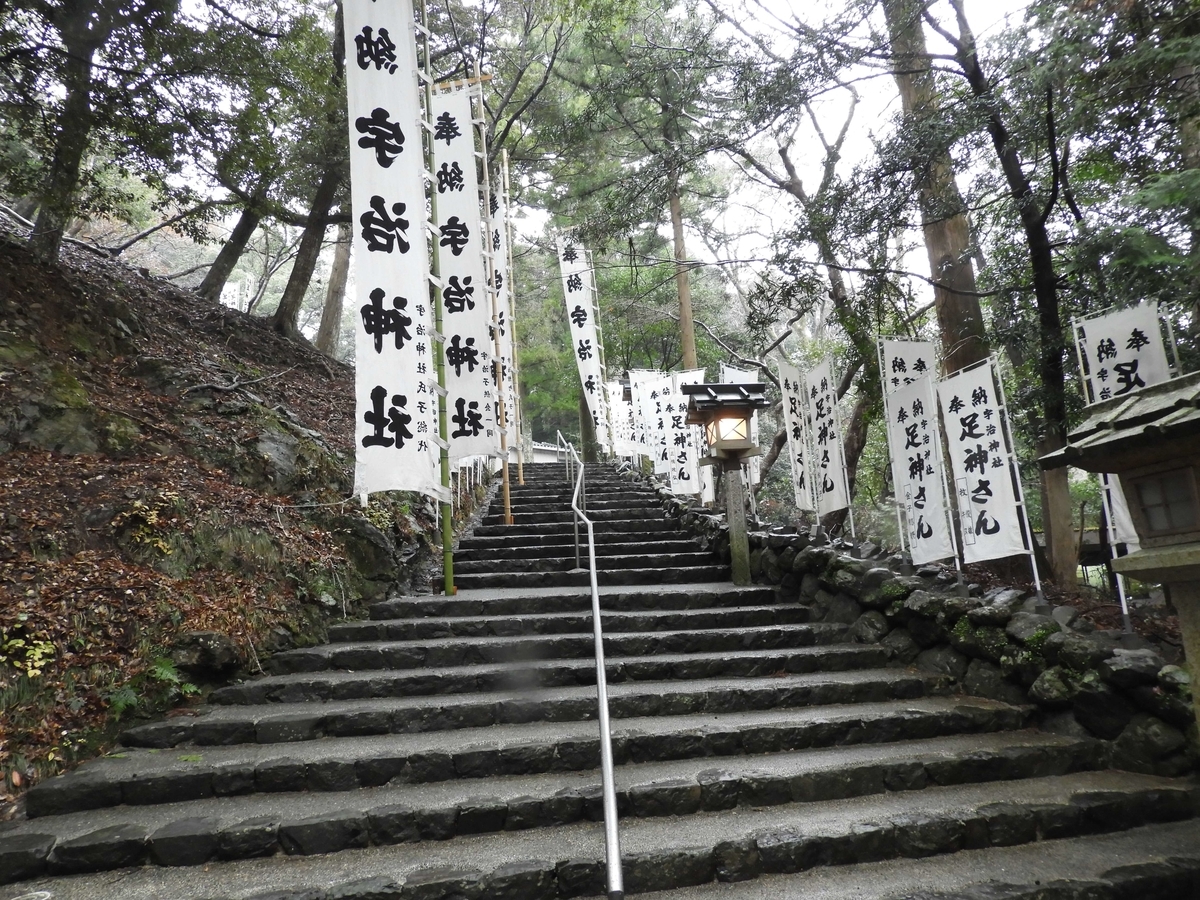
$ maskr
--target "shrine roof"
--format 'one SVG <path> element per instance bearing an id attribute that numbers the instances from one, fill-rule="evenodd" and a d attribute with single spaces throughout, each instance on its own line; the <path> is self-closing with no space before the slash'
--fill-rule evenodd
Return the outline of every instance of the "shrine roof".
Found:
<path id="1" fill-rule="evenodd" d="M 1170 442 L 1188 438 L 1194 439 L 1181 452 L 1190 452 L 1200 434 L 1200 372 L 1195 372 L 1140 390 L 1135 393 L 1101 402 L 1088 408 L 1086 419 L 1068 435 L 1068 446 L 1041 457 L 1042 468 L 1051 469 L 1069 465 L 1095 472 L 1121 471 L 1136 463 L 1138 454 L 1152 449 L 1160 457 L 1170 446 Z"/>

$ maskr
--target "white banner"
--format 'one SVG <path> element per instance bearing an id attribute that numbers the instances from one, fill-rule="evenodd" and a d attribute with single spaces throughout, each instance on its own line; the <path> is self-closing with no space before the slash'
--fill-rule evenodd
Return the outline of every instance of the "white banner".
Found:
<path id="1" fill-rule="evenodd" d="M 592 415 L 597 439 L 602 445 L 609 446 L 611 441 L 608 429 L 603 390 L 604 375 L 601 363 L 595 300 L 594 273 L 587 253 L 568 239 L 560 238 L 558 246 L 562 281 L 572 345 L 587 405 Z"/>
<path id="2" fill-rule="evenodd" d="M 1023 536 L 1014 479 L 1020 476 L 1008 446 L 991 360 L 974 368 L 941 381 L 937 387 L 950 457 L 963 542 L 963 561 L 969 563 L 1028 553 Z"/>
<path id="3" fill-rule="evenodd" d="M 499 438 L 495 417 L 496 394 L 493 383 L 494 345 L 490 323 L 491 315 L 484 241 L 488 240 L 482 220 L 476 158 L 476 135 L 469 89 L 434 94 L 432 109 L 438 243 L 442 289 L 445 376 L 451 461 L 499 452 Z"/>
<path id="4" fill-rule="evenodd" d="M 885 395 L 893 392 L 927 375 L 936 378 L 937 372 L 937 359 L 936 348 L 933 342 L 925 341 L 915 341 L 892 338 L 881 338 L 881 376 Z"/>
<path id="5" fill-rule="evenodd" d="M 448 502 L 450 492 L 440 484 L 436 381 L 426 228 L 425 164 L 422 147 L 422 117 L 417 78 L 413 13 L 410 0 L 382 4 L 361 0 L 348 0 L 344 3 L 354 261 L 359 318 L 356 333 L 356 367 L 355 492 L 361 494 L 390 490 L 411 490 Z"/>
<path id="6" fill-rule="evenodd" d="M 808 471 L 808 465 L 810 454 L 805 401 L 805 389 L 798 369 L 786 363 L 779 363 L 779 377 L 782 390 L 782 401 L 795 503 L 799 510 L 811 512 L 815 510 Z"/>
<path id="7" fill-rule="evenodd" d="M 810 475 L 817 501 L 817 511 L 821 516 L 849 507 L 850 502 L 836 394 L 837 384 L 832 375 L 832 361 L 826 359 L 806 374 L 806 399 L 812 437 L 813 461 Z"/>
<path id="8" fill-rule="evenodd" d="M 642 392 L 643 397 L 642 406 L 647 438 L 647 451 L 654 465 L 654 474 L 659 475 L 668 475 L 670 470 L 670 456 L 669 435 L 670 415 L 667 411 L 667 405 L 673 405 L 674 392 L 671 375 L 663 375 L 657 378 L 643 383 Z"/>
<path id="9" fill-rule="evenodd" d="M 904 511 L 912 561 L 915 565 L 956 556 L 942 465 L 937 409 L 932 377 L 927 375 L 916 379 L 893 392 L 888 399 L 888 433 L 897 495 Z"/>
<path id="10" fill-rule="evenodd" d="M 704 368 L 671 375 L 674 398 L 667 403 L 667 413 L 670 418 L 668 436 L 670 457 L 669 486 L 672 493 L 688 495 L 701 493 L 698 461 L 700 456 L 696 440 L 696 427 L 685 423 L 690 398 L 681 389 L 682 384 L 703 384 L 706 376 Z"/>
<path id="11" fill-rule="evenodd" d="M 629 370 L 631 392 L 631 403 L 633 419 L 633 433 L 632 437 L 638 456 L 650 458 L 654 455 L 650 445 L 651 438 L 647 408 L 647 383 L 661 378 L 663 373 L 651 370 Z"/>
<path id="12" fill-rule="evenodd" d="M 1075 333 L 1078 349 L 1086 368 L 1084 377 L 1088 402 L 1094 403 L 1126 395 L 1138 389 L 1167 381 L 1171 376 L 1160 325 L 1157 301 L 1076 322 Z"/>
<path id="13" fill-rule="evenodd" d="M 631 457 L 637 453 L 637 447 L 633 440 L 633 406 L 631 402 L 623 400 L 623 384 L 618 381 L 610 381 L 605 384 L 607 405 L 613 432 L 613 451 L 616 456 Z"/>
<path id="14" fill-rule="evenodd" d="M 504 400 L 506 422 L 500 423 L 498 411 L 496 422 L 507 429 L 507 445 L 511 448 L 519 442 L 515 385 L 515 371 L 513 334 L 511 318 L 512 308 L 508 264 L 508 198 L 503 192 L 497 191 L 492 180 L 493 193 L 489 200 L 488 222 L 491 233 L 490 245 L 492 253 L 492 293 L 493 303 L 492 322 L 497 331 L 500 345 L 501 383 L 500 392 Z"/>

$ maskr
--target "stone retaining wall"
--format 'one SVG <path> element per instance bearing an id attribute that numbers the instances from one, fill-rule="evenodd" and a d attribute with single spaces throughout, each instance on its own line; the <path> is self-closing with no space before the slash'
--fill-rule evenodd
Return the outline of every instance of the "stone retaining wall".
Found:
<path id="1" fill-rule="evenodd" d="M 866 541 L 859 546 L 857 559 L 843 541 L 814 545 L 807 534 L 773 528 L 749 533 L 751 572 L 755 582 L 775 586 L 780 598 L 813 607 L 815 621 L 845 623 L 853 640 L 886 647 L 893 661 L 946 675 L 965 693 L 1037 708 L 1039 724 L 1045 730 L 1106 741 L 1114 767 L 1172 777 L 1194 769 L 1200 757 L 1188 672 L 1180 666 L 1177 647 L 1158 646 L 1137 634 L 1099 630 L 1068 606 L 1051 607 L 1028 591 L 1004 587 L 985 592 L 977 585 L 969 585 L 964 597 L 952 568 L 924 566 L 911 575 L 902 575 L 904 559 Z M 657 488 L 665 512 L 728 562 L 729 533 L 722 517 L 683 502 L 652 479 L 647 480 Z"/>

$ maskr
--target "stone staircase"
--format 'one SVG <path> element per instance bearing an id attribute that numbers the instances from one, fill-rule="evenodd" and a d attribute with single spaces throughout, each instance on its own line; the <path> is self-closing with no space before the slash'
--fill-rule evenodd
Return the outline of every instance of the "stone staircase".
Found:
<path id="1" fill-rule="evenodd" d="M 275 655 L 270 675 L 218 690 L 200 713 L 132 727 L 123 736 L 124 749 L 30 790 L 26 818 L 0 826 L 0 897 L 75 900 L 206 898 L 237 900 L 529 900 L 604 895 L 604 855 L 589 594 L 578 586 L 524 586 L 519 579 L 560 575 L 569 520 L 507 540 L 506 527 L 486 522 L 458 550 L 461 565 L 493 559 L 507 586 L 464 589 L 456 596 L 399 597 L 373 606 L 370 620 L 333 626 L 328 644 Z M 638 522 L 633 531 L 608 530 L 606 561 L 638 556 L 652 541 L 663 544 L 657 564 L 603 568 L 608 577 L 648 571 L 676 582 L 602 587 L 626 890 L 655 900 L 774 900 L 778 898 L 1200 898 L 1200 825 L 1195 782 L 1110 770 L 1101 743 L 1032 730 L 1027 708 L 948 693 L 941 676 L 890 665 L 885 647 L 847 642 L 845 625 L 811 622 L 807 606 L 779 602 L 771 589 L 685 581 L 713 566 L 669 564 L 698 551 L 667 522 L 628 513 L 650 508 L 646 495 L 597 472 L 591 509 L 611 500 L 616 522 Z M 518 513 L 562 493 L 556 472 L 529 467 Z M 522 572 L 522 545 L 543 561 Z"/>
<path id="2" fill-rule="evenodd" d="M 525 466 L 525 484 L 511 486 L 512 524 L 506 524 L 499 496 L 472 535 L 463 538 L 455 552 L 455 582 L 460 589 L 588 586 L 588 572 L 576 570 L 574 519 L 570 506 L 574 485 L 567 480 L 563 465 Z M 665 518 L 661 502 L 650 488 L 636 485 L 606 466 L 589 465 L 586 480 L 586 513 L 594 524 L 599 585 L 646 585 L 718 582 L 729 579 L 729 568 L 707 552 L 673 520 Z M 580 528 L 581 563 L 587 565 L 587 533 Z"/>

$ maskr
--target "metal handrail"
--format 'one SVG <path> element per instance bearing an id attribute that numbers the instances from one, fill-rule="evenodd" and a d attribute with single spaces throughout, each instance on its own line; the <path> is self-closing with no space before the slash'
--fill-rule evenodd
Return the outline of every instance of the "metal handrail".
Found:
<path id="1" fill-rule="evenodd" d="M 588 534 L 589 569 L 592 608 L 600 737 L 602 788 L 606 849 L 608 900 L 623 900 L 624 894 L 617 812 L 611 733 L 599 595 L 593 522 L 585 514 L 584 464 L 575 449 L 559 432 L 557 436 L 559 449 L 564 450 L 569 482 L 575 466 L 578 470 L 571 502 L 576 532 L 576 568 L 579 569 L 579 523 L 583 522 Z"/>

